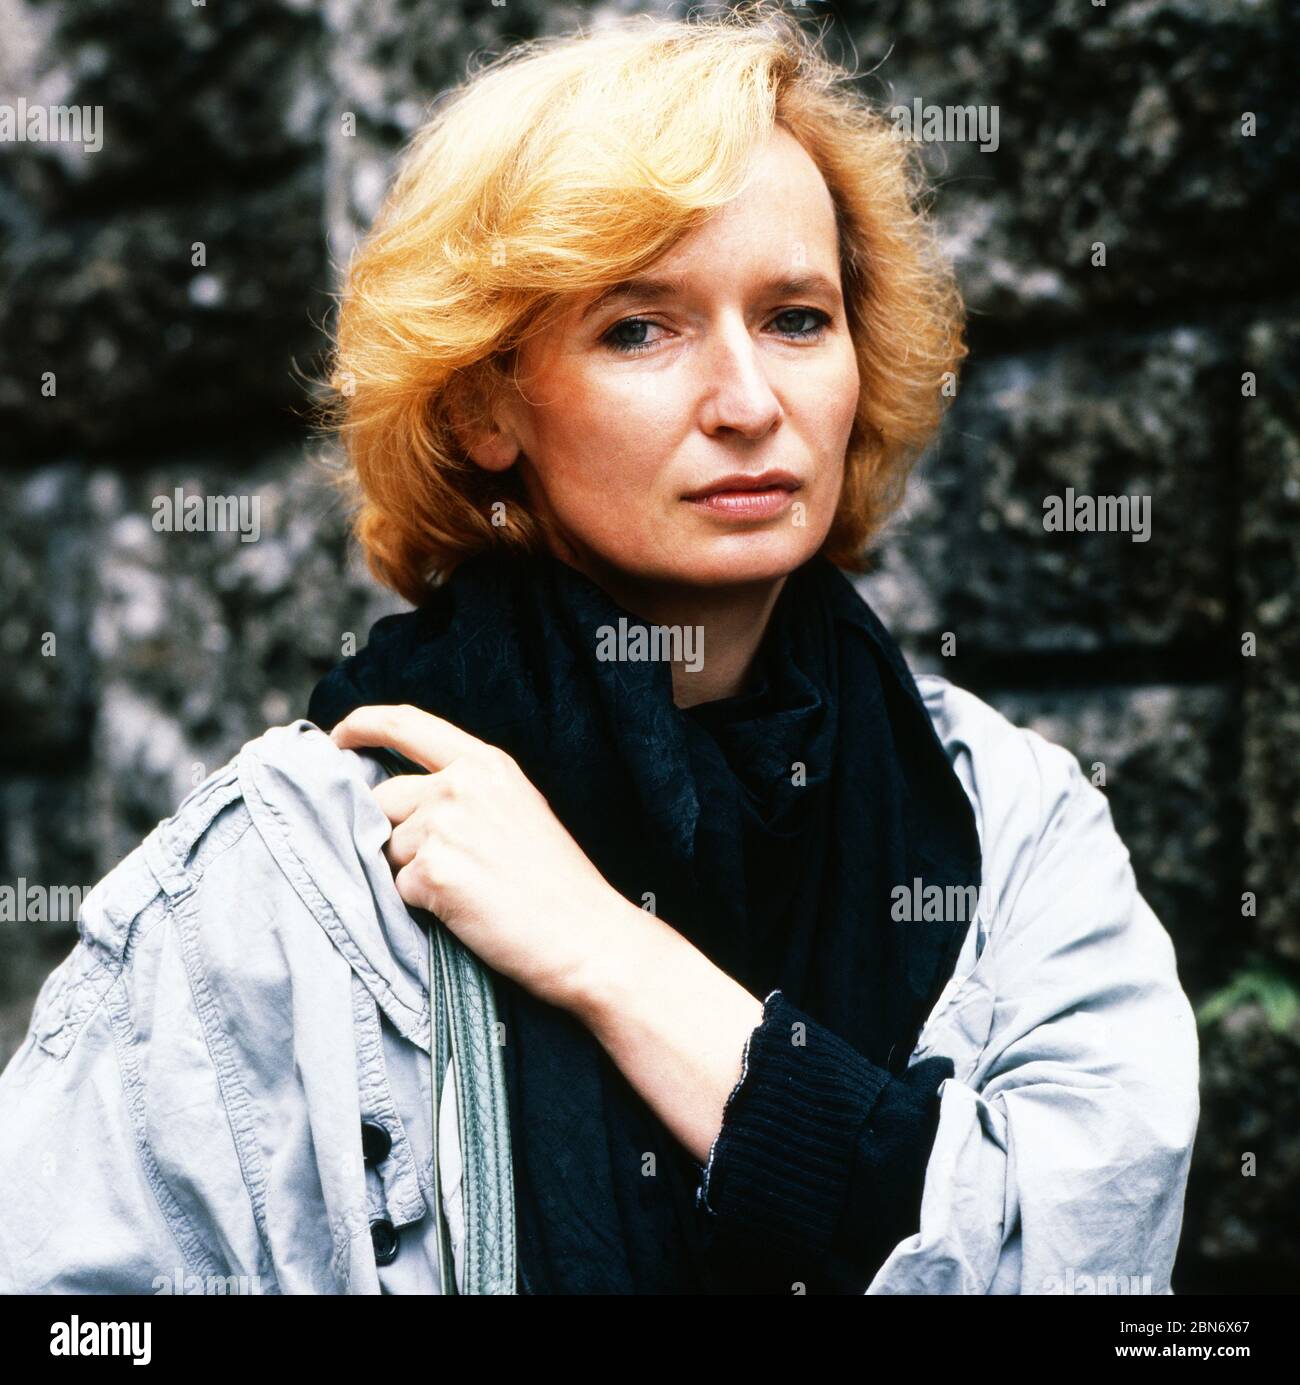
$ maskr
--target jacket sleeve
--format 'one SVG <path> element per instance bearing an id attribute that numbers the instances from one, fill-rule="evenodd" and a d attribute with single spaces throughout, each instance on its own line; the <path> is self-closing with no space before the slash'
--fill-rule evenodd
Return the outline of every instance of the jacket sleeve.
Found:
<path id="1" fill-rule="evenodd" d="M 193 1286 L 243 1270 L 241 1247 L 251 1239 L 252 1218 L 218 1088 L 165 901 L 145 861 L 144 843 L 86 894 L 78 920 L 79 941 L 39 992 L 26 1036 L 0 1076 L 0 1292 L 118 1294 L 196 1292 Z"/>
<path id="2" fill-rule="evenodd" d="M 1002 806 L 984 815 L 985 861 L 994 889 L 989 937 L 973 969 L 926 1030 L 924 1049 L 961 1054 L 953 1078 L 941 1084 L 938 1128 L 926 1170 L 919 1229 L 896 1246 L 870 1284 L 868 1293 L 1061 1294 L 1124 1293 L 1169 1294 L 1199 1107 L 1197 1034 L 1192 1009 L 1180 985 L 1172 941 L 1141 895 L 1104 795 L 1086 780 L 1071 753 L 999 718 L 1001 742 L 983 770 L 1000 776 L 1003 788 L 979 797 Z"/>
<path id="3" fill-rule="evenodd" d="M 751 1037 L 697 1196 L 703 1212 L 725 1232 L 776 1255 L 788 1278 L 842 1291 L 877 1293 L 1168 1293 L 1199 1106 L 1197 1037 L 1191 1009 L 1179 984 L 1171 941 L 1140 895 L 1104 796 L 1085 780 L 1072 754 L 998 718 L 986 728 L 1001 742 L 986 761 L 995 781 L 980 786 L 986 888 L 993 894 L 988 936 L 968 974 L 955 978 L 926 1028 L 908 1073 L 896 1079 L 773 992 Z"/>
<path id="4" fill-rule="evenodd" d="M 173 1268 L 187 1263 L 159 1201 L 161 1189 L 143 1158 L 133 1092 L 138 1094 L 139 1074 L 131 1070 L 132 1047 L 126 1037 L 127 980 L 118 961 L 98 943 L 82 938 L 41 989 L 26 1037 L 0 1077 L 0 1291 L 11 1293 L 153 1293 L 158 1275 L 171 1282 Z"/>

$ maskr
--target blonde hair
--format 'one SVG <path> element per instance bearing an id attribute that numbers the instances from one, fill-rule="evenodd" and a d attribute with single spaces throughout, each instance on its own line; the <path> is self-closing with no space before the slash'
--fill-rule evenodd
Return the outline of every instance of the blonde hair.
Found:
<path id="1" fill-rule="evenodd" d="M 964 357 L 962 300 L 919 200 L 925 183 L 915 149 L 783 11 L 761 0 L 718 16 L 680 21 L 639 14 L 595 31 L 528 41 L 494 59 L 443 98 L 407 149 L 371 232 L 351 258 L 341 296 L 325 420 L 343 439 L 357 537 L 375 576 L 416 605 L 440 577 L 470 554 L 502 546 L 540 552 L 545 536 L 513 467 L 503 473 L 482 469 L 465 454 L 457 428 L 486 426 L 497 391 L 518 388 L 517 347 L 583 295 L 639 273 L 741 190 L 752 161 L 779 124 L 798 140 L 821 170 L 837 211 L 843 296 L 862 381 L 839 504 L 822 551 L 832 562 L 861 571 L 866 549 L 901 500 L 910 468 L 939 425 L 946 402 L 945 378 Z"/>

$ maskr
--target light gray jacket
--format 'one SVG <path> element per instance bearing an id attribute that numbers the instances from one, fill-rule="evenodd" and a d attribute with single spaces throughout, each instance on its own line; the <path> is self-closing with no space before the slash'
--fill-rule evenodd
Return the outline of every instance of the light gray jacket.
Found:
<path id="1" fill-rule="evenodd" d="M 0 1078 L 0 1291 L 354 1293 L 439 1292 L 437 1205 L 446 1213 L 458 1285 L 463 1287 L 466 1234 L 454 1082 L 444 1079 L 438 1116 L 441 1196 L 435 1201 L 427 939 L 398 896 L 382 849 L 389 827 L 369 788 L 387 772 L 369 756 L 339 750 L 309 721 L 268 730 L 198 788 L 86 897 L 78 922 L 80 942 L 42 988 L 26 1039 Z M 1169 937 L 1141 896 L 1105 800 L 1071 756 L 940 677 L 921 674 L 916 683 L 977 815 L 985 883 L 954 972 L 923 1028 L 911 1060 L 946 1054 L 956 1071 L 940 1088 L 940 1124 L 926 1172 L 919 1232 L 893 1248 L 867 1293 L 1168 1293 L 1198 1112 L 1198 1038 Z M 363 1157 L 362 1124 L 378 1128 L 382 1157 Z"/>

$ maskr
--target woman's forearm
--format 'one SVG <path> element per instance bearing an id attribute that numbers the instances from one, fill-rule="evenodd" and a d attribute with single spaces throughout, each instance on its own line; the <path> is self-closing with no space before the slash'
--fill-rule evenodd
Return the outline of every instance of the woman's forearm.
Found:
<path id="1" fill-rule="evenodd" d="M 569 1009 L 594 1034 L 629 1082 L 698 1163 L 704 1164 L 721 1125 L 725 1102 L 739 1079 L 744 1042 L 763 1017 L 763 1002 L 726 974 L 668 924 L 616 895 L 610 918 L 608 946 L 602 946 L 584 974 Z"/>

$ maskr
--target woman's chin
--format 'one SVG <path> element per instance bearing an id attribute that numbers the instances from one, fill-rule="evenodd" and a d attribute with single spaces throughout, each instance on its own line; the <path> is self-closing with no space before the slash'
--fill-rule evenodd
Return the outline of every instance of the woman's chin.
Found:
<path id="1" fill-rule="evenodd" d="M 749 531 L 684 540 L 672 557 L 678 582 L 704 586 L 775 581 L 787 576 L 815 555 L 825 536 L 805 529 L 794 533 L 786 526 L 779 531 L 767 532 Z"/>

